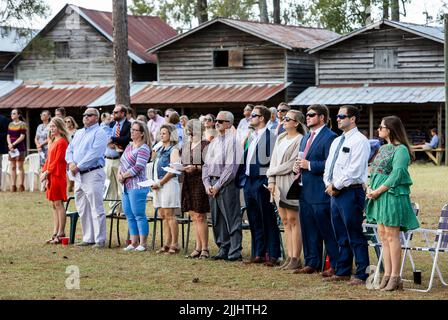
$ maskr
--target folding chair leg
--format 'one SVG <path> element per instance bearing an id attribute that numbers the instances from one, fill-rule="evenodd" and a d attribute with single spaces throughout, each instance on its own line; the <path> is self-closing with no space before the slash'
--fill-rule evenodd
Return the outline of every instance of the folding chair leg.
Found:
<path id="1" fill-rule="evenodd" d="M 187 254 L 188 252 L 190 233 L 190 218 L 187 222 L 187 228 L 186 243 L 184 253 Z"/>
<path id="2" fill-rule="evenodd" d="M 120 220 L 117 216 L 117 223 L 116 232 L 118 244 L 118 246 L 121 246 L 120 235 L 119 228 L 119 224 Z"/>
<path id="3" fill-rule="evenodd" d="M 114 213 L 112 212 L 110 220 L 110 224 L 109 237 L 109 248 L 111 248 L 112 239 L 113 225 L 114 217 Z"/>
<path id="4" fill-rule="evenodd" d="M 70 219 L 70 244 L 74 244 L 75 241 L 76 227 L 78 219 L 78 213 L 73 213 L 69 215 Z"/>
<path id="5" fill-rule="evenodd" d="M 154 251 L 155 247 L 156 231 L 158 216 L 158 210 L 156 207 L 154 214 L 153 228 L 152 241 L 152 248 Z"/>

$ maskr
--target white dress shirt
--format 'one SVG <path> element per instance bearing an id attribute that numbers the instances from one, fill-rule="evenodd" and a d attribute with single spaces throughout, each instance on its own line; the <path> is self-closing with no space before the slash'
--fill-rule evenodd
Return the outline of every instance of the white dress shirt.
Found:
<path id="1" fill-rule="evenodd" d="M 246 161 L 246 175 L 249 176 L 250 174 L 250 169 L 251 161 L 256 150 L 256 147 L 260 139 L 265 132 L 267 128 L 266 125 L 265 127 L 254 132 L 251 137 L 252 140 L 248 149 L 248 151 Z"/>
<path id="2" fill-rule="evenodd" d="M 370 145 L 368 140 L 356 127 L 351 130 L 342 134 L 345 136 L 345 140 L 340 148 L 338 156 L 334 166 L 332 181 L 329 181 L 330 169 L 336 150 L 342 137 L 342 136 L 337 137 L 332 143 L 330 148 L 329 155 L 326 161 L 324 176 L 324 181 L 327 188 L 331 183 L 334 188 L 339 190 L 354 184 L 364 184 L 367 182 L 368 174 L 368 161 L 370 153 Z"/>

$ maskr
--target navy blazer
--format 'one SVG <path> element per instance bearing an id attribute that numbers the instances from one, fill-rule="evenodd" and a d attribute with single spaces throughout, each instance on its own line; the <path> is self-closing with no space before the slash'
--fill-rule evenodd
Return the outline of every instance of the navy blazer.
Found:
<path id="1" fill-rule="evenodd" d="M 275 144 L 276 138 L 275 134 L 268 129 L 267 128 L 263 135 L 260 139 L 257 144 L 256 149 L 251 161 L 250 168 L 250 177 L 259 177 L 266 178 L 266 173 L 269 167 L 271 155 Z M 237 187 L 243 188 L 246 182 L 247 177 L 245 173 L 246 171 L 248 149 L 244 153 L 244 158 L 241 165 L 239 167 L 235 181 L 236 181 Z"/>
<path id="2" fill-rule="evenodd" d="M 121 128 L 120 129 L 120 135 L 119 137 L 115 137 L 115 133 L 113 132 L 112 134 L 111 141 L 116 144 L 124 151 L 131 140 L 130 132 L 131 128 L 131 124 L 126 118 Z M 115 125 L 116 121 L 112 121 L 109 125 L 112 129 Z"/>
<path id="3" fill-rule="evenodd" d="M 299 199 L 303 199 L 310 204 L 330 203 L 330 197 L 325 192 L 325 185 L 323 181 L 323 176 L 325 168 L 325 163 L 328 157 L 329 151 L 331 144 L 337 136 L 326 125 L 316 137 L 311 146 L 305 158 L 306 160 L 310 161 L 311 171 L 307 170 L 302 170 L 301 177 L 303 185 L 301 190 Z M 306 144 L 310 136 L 310 132 L 302 139 L 299 151 L 305 151 Z"/>

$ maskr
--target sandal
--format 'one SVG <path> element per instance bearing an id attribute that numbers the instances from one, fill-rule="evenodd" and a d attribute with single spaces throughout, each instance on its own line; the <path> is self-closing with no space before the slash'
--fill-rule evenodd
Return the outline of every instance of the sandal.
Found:
<path id="1" fill-rule="evenodd" d="M 186 258 L 194 259 L 195 258 L 199 258 L 201 255 L 201 251 L 200 251 L 196 249 L 194 249 L 194 250 L 191 254 L 186 256 Z"/>
<path id="2" fill-rule="evenodd" d="M 49 243 L 54 244 L 60 244 L 61 242 L 61 238 L 65 237 L 65 234 L 60 234 L 62 235 L 58 235 Z"/>
<path id="3" fill-rule="evenodd" d="M 55 234 L 52 235 L 51 238 L 46 241 L 47 244 L 51 244 L 57 236 L 56 232 Z"/>
<path id="4" fill-rule="evenodd" d="M 165 245 L 164 246 L 160 248 L 160 249 L 155 252 L 158 254 L 168 252 L 168 251 L 170 248 L 169 246 Z"/>
<path id="5" fill-rule="evenodd" d="M 171 254 L 175 254 L 179 252 L 180 250 L 180 248 L 174 246 L 170 246 L 168 252 L 166 253 Z"/>
<path id="6" fill-rule="evenodd" d="M 203 259 L 208 259 L 209 257 L 209 250 L 207 249 L 203 249 L 201 252 L 200 257 L 198 258 Z"/>

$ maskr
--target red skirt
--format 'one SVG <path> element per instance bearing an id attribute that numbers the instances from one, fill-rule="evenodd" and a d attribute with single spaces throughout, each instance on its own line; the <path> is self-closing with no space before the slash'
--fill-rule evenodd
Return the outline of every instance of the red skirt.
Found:
<path id="1" fill-rule="evenodd" d="M 67 201 L 67 177 L 65 176 L 61 177 L 57 176 L 50 176 L 48 180 L 46 194 L 47 199 L 51 201 Z"/>

